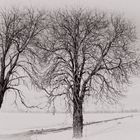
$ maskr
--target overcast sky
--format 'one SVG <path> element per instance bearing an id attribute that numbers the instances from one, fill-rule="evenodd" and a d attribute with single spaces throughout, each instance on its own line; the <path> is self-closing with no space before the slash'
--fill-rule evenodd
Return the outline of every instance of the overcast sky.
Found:
<path id="1" fill-rule="evenodd" d="M 129 18 L 136 24 L 138 32 L 138 38 L 140 38 L 140 0 L 0 0 L 0 8 L 7 8 L 13 6 L 17 7 L 21 7 L 21 8 L 26 6 L 33 7 L 50 9 L 61 8 L 66 8 L 73 7 L 77 8 L 81 7 L 105 10 L 106 11 L 110 12 L 120 13 Z M 131 87 L 128 88 L 128 92 L 126 93 L 127 97 L 127 98 L 122 100 L 122 105 L 126 106 L 124 107 L 139 108 L 140 110 L 140 78 L 136 78 L 138 79 L 133 79 L 133 83 Z"/>

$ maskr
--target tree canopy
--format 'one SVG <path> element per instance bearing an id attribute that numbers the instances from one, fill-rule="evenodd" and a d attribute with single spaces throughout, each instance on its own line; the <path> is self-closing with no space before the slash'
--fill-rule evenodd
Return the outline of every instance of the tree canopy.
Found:
<path id="1" fill-rule="evenodd" d="M 139 60 L 134 44 L 136 40 L 136 36 L 135 27 L 132 23 L 121 16 L 110 15 L 102 12 L 96 12 L 81 9 L 79 10 L 61 11 L 61 10 L 50 14 L 48 19 L 49 23 L 48 27 L 46 30 L 46 37 L 42 46 L 38 46 L 44 51 L 41 51 L 41 67 L 43 74 L 35 80 L 34 76 L 34 81 L 39 88 L 44 90 L 52 101 L 55 97 L 62 96 L 67 96 L 70 102 L 73 100 L 73 90 L 78 89 L 79 93 L 78 97 L 82 99 L 86 96 L 90 96 L 91 95 L 102 101 L 116 102 L 122 95 L 121 91 L 124 85 L 129 83 L 129 79 L 132 74 L 136 75 L 139 70 Z"/>

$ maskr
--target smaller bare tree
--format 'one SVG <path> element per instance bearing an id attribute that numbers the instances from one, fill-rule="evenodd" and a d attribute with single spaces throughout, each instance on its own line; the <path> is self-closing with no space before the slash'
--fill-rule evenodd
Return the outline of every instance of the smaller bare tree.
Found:
<path id="1" fill-rule="evenodd" d="M 24 103 L 22 96 L 20 93 L 19 89 L 17 87 L 20 83 L 21 79 L 25 78 L 25 76 L 22 71 L 28 72 L 26 67 L 28 65 L 29 67 L 30 63 L 28 57 L 35 57 L 35 52 L 34 55 L 32 49 L 34 43 L 41 34 L 45 27 L 44 25 L 45 17 L 44 13 L 39 11 L 35 11 L 32 9 L 19 10 L 15 8 L 14 8 L 10 10 L 0 12 L 0 108 L 1 108 L 3 101 L 4 96 L 7 90 L 14 90 L 16 94 L 19 93 L 19 97 L 21 98 L 22 103 Z"/>
<path id="2" fill-rule="evenodd" d="M 41 69 L 43 73 L 39 75 L 38 71 L 34 70 L 34 74 L 33 79 L 35 85 L 46 92 L 46 96 L 50 99 L 50 102 L 54 101 L 57 97 L 59 98 L 63 96 L 67 101 L 67 103 L 73 107 L 73 136 L 77 138 L 82 137 L 83 127 L 83 105 L 84 99 L 88 96 L 92 96 L 101 101 L 106 101 L 110 103 L 117 102 L 122 95 L 122 88 L 129 83 L 130 76 L 138 73 L 140 66 L 138 62 L 137 51 L 136 53 L 134 43 L 136 39 L 135 28 L 130 22 L 120 16 L 108 15 L 104 13 L 93 12 L 80 9 L 81 10 L 58 11 L 50 14 L 49 19 L 49 25 L 46 31 L 46 36 L 44 36 L 45 42 L 42 46 L 39 46 L 42 58 L 40 62 Z"/>

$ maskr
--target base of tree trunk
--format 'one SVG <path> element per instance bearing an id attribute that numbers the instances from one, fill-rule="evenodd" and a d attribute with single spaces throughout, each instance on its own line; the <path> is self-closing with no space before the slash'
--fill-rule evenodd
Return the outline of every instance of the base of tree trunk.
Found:
<path id="1" fill-rule="evenodd" d="M 4 97 L 4 93 L 2 92 L 0 92 L 0 109 L 1 109 L 3 102 Z"/>
<path id="2" fill-rule="evenodd" d="M 77 108 L 77 106 L 75 107 L 74 105 L 73 119 L 73 138 L 81 138 L 83 133 L 83 117 L 82 108 L 82 104 L 79 104 Z"/>
<path id="3" fill-rule="evenodd" d="M 76 139 L 82 138 L 83 134 L 82 136 L 83 130 L 83 128 L 73 128 L 73 138 L 78 138 Z"/>

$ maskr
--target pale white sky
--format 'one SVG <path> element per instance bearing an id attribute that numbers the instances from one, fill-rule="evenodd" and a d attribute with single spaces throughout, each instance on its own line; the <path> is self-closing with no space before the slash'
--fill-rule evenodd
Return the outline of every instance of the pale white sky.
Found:
<path id="1" fill-rule="evenodd" d="M 114 12 L 120 13 L 129 18 L 136 24 L 138 32 L 138 37 L 140 40 L 140 1 L 138 0 L 0 0 L 0 8 L 7 8 L 12 6 L 21 7 L 21 8 L 27 6 L 31 7 L 44 8 L 49 9 L 49 8 L 53 9 L 58 8 L 62 8 L 77 7 L 75 8 L 81 7 L 105 10 L 109 11 Z M 127 97 L 127 98 L 122 100 L 122 105 L 126 107 L 135 108 L 139 108 L 140 110 L 140 78 L 136 78 L 138 79 L 133 79 L 133 83 L 131 87 L 128 88 L 128 92 L 126 93 Z"/>

